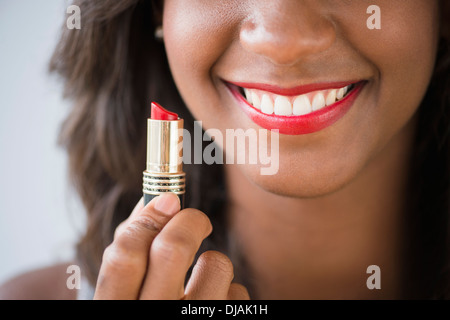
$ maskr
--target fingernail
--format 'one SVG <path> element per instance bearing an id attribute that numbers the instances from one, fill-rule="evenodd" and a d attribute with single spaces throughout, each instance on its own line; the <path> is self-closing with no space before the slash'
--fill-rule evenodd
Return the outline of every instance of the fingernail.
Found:
<path id="1" fill-rule="evenodd" d="M 180 210 L 180 201 L 177 195 L 176 195 L 172 193 L 166 193 L 168 194 L 163 194 L 159 196 L 155 199 L 154 209 L 163 213 L 167 215 L 172 215 L 176 213 Z"/>

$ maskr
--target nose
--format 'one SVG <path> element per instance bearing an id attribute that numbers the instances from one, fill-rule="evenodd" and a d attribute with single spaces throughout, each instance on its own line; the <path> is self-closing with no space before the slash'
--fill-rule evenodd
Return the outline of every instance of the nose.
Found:
<path id="1" fill-rule="evenodd" d="M 275 1 L 258 1 L 251 13 L 243 22 L 240 27 L 239 36 L 242 47 L 246 50 L 268 58 L 275 64 L 282 65 L 292 65 L 306 57 L 326 50 L 334 43 L 336 36 L 336 32 L 333 23 L 315 9 L 309 6 L 302 1 L 295 0 Z"/>

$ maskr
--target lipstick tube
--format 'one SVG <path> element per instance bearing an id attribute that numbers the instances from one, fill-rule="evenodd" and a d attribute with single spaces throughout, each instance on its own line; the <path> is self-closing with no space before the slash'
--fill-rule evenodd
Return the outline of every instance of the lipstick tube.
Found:
<path id="1" fill-rule="evenodd" d="M 167 192 L 171 192 L 179 196 L 182 209 L 184 206 L 185 184 L 185 174 L 182 168 L 182 148 L 183 138 L 182 134 L 183 124 L 183 119 L 180 119 L 177 114 L 170 112 L 166 110 L 156 103 L 152 103 L 151 116 L 147 123 L 147 154 L 146 169 L 143 173 L 143 186 L 144 206 L 155 197 Z"/>

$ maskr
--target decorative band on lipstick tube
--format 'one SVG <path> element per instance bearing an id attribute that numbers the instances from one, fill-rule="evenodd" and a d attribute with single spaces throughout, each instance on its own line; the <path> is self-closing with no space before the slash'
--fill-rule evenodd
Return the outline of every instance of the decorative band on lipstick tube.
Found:
<path id="1" fill-rule="evenodd" d="M 150 200 L 159 195 L 164 193 L 171 192 L 179 196 L 181 203 L 183 206 L 185 190 L 185 174 L 182 168 L 182 159 L 183 155 L 182 150 L 183 138 L 182 134 L 183 124 L 183 119 L 179 119 L 176 114 L 166 110 L 156 103 L 152 103 L 152 114 L 147 123 L 147 158 L 146 169 L 143 173 L 143 185 L 144 203 L 147 204 Z"/>
<path id="2" fill-rule="evenodd" d="M 165 192 L 171 192 L 177 194 L 185 194 L 185 173 L 177 174 L 163 174 L 151 173 L 147 171 L 144 171 L 143 186 L 143 193 L 151 195 L 159 195 Z"/>

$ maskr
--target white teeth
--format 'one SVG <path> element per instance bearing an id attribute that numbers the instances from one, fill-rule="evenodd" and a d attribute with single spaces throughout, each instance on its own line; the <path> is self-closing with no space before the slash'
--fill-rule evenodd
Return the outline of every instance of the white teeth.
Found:
<path id="1" fill-rule="evenodd" d="M 328 106 L 334 104 L 336 102 L 337 90 L 331 90 L 328 95 L 326 101 L 326 105 Z"/>
<path id="2" fill-rule="evenodd" d="M 261 101 L 261 111 L 264 113 L 269 114 L 273 114 L 274 110 L 273 102 L 272 101 L 270 97 L 266 94 L 264 94 Z"/>
<path id="3" fill-rule="evenodd" d="M 254 107 L 260 110 L 261 108 L 261 100 L 259 96 L 256 92 L 252 91 L 251 97 L 252 101 Z"/>
<path id="4" fill-rule="evenodd" d="M 250 101 L 248 102 L 253 103 L 252 96 L 252 95 L 249 90 L 249 89 L 244 88 L 245 98 L 246 96 L 247 101 Z"/>
<path id="5" fill-rule="evenodd" d="M 330 106 L 334 104 L 345 97 L 351 87 L 351 85 L 340 89 L 330 89 L 311 92 L 302 95 L 294 96 L 284 96 L 261 90 L 243 88 L 244 94 L 248 102 L 257 109 L 266 114 L 275 114 L 281 116 L 302 116 L 321 109 L 326 106 Z"/>
<path id="6" fill-rule="evenodd" d="M 288 98 L 283 96 L 277 96 L 275 100 L 274 107 L 274 113 L 277 115 L 285 116 L 289 116 L 292 115 L 292 106 Z"/>
<path id="7" fill-rule="evenodd" d="M 309 98 L 304 95 L 302 95 L 297 97 L 294 101 L 293 106 L 293 114 L 298 116 L 307 114 L 312 112 L 312 108 Z"/>
<path id="8" fill-rule="evenodd" d="M 312 104 L 312 110 L 315 111 L 316 111 L 324 107 L 325 107 L 326 104 L 325 99 L 323 93 L 318 93 L 314 98 Z"/>
<path id="9" fill-rule="evenodd" d="M 345 93 L 344 89 L 346 88 L 342 88 L 338 90 L 337 93 L 337 99 L 342 99 L 344 97 Z"/>
<path id="10" fill-rule="evenodd" d="M 343 88 L 344 92 L 344 96 L 347 94 L 349 86 L 347 86 Z"/>

